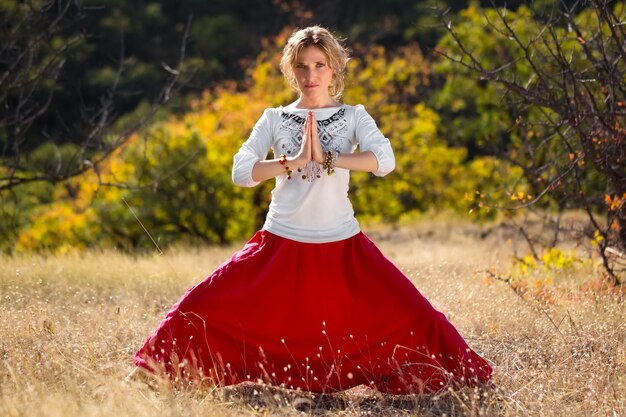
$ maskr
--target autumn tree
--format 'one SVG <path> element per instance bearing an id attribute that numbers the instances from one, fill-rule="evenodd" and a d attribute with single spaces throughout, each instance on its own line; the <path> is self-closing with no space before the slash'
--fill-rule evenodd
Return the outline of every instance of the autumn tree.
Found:
<path id="1" fill-rule="evenodd" d="M 562 213 L 568 210 L 583 210 L 587 220 L 583 227 L 564 227 L 557 216 L 549 215 L 552 231 L 551 239 L 544 242 L 529 233 L 525 224 L 518 224 L 534 255 L 538 258 L 540 245 L 553 246 L 565 233 L 596 245 L 610 284 L 621 284 L 626 268 L 626 8 L 624 3 L 601 0 L 588 0 L 551 16 L 537 16 L 531 8 L 522 7 L 514 12 L 502 8 L 479 11 L 474 8 L 466 9 L 458 23 L 443 15 L 442 19 L 449 34 L 438 45 L 438 52 L 448 60 L 467 84 L 482 91 L 488 88 L 493 93 L 488 101 L 503 116 L 493 122 L 507 124 L 505 131 L 501 126 L 484 137 L 483 151 L 488 148 L 521 169 L 520 190 L 510 190 L 509 194 L 515 205 L 492 201 L 492 205 L 499 205 L 509 212 L 540 207 L 543 213 Z"/>
<path id="2" fill-rule="evenodd" d="M 8 0 L 0 4 L 0 148 L 0 235 L 11 243 L 22 227 L 30 221 L 31 211 L 41 205 L 52 202 L 56 185 L 91 170 L 98 175 L 100 165 L 135 132 L 144 127 L 171 98 L 188 77 L 182 67 L 186 49 L 189 21 L 182 23 L 177 53 L 151 67 L 137 60 L 135 46 L 127 44 L 128 39 L 121 19 L 105 18 L 101 12 L 112 13 L 103 3 L 96 7 L 88 2 L 64 0 L 39 0 L 17 1 Z M 102 25 L 94 24 L 94 15 L 99 13 Z M 76 192 L 70 184 L 64 184 L 70 194 Z"/>
<path id="3" fill-rule="evenodd" d="M 2 151 L 0 158 L 0 191 L 36 181 L 61 181 L 90 169 L 96 169 L 97 165 L 128 138 L 130 133 L 143 126 L 150 116 L 168 100 L 179 78 L 178 68 L 184 56 L 185 35 L 181 37 L 182 46 L 177 61 L 162 64 L 161 89 L 144 93 L 148 101 L 144 112 L 130 123 L 112 132 L 111 128 L 120 115 L 118 107 L 129 93 L 128 77 L 126 73 L 131 66 L 123 36 L 109 58 L 112 66 L 106 65 L 107 77 L 90 83 L 85 79 L 68 79 L 67 74 L 77 76 L 76 68 L 81 65 L 81 58 L 88 54 L 97 35 L 89 32 L 84 24 L 88 11 L 80 2 L 59 0 L 32 0 L 23 2 L 8 1 L 2 3 L 2 46 L 0 52 L 0 144 Z"/>
<path id="4" fill-rule="evenodd" d="M 245 83 L 228 83 L 204 93 L 190 103 L 191 110 L 184 115 L 174 115 L 153 124 L 134 136 L 102 164 L 98 175 L 92 170 L 53 190 L 54 201 L 34 210 L 31 221 L 20 230 L 17 241 L 17 251 L 47 250 L 61 251 L 94 246 L 112 246 L 132 250 L 164 248 L 172 244 L 224 243 L 247 238 L 263 224 L 274 181 L 267 181 L 253 188 L 235 187 L 231 179 L 232 159 L 265 108 L 283 105 L 297 98 L 279 71 L 280 51 L 290 32 L 286 30 L 279 35 L 276 44 L 258 57 Z M 491 185 L 504 183 L 512 176 L 508 167 L 491 157 L 468 159 L 464 147 L 449 147 L 437 132 L 442 120 L 422 100 L 426 97 L 430 78 L 430 65 L 416 44 L 392 52 L 378 46 L 355 56 L 349 63 L 345 103 L 363 103 L 392 142 L 397 158 L 397 169 L 384 180 L 365 172 L 352 172 L 350 192 L 357 217 L 364 222 L 384 221 L 398 223 L 432 210 L 456 210 L 467 214 L 470 202 L 463 195 L 477 188 L 497 194 Z"/>

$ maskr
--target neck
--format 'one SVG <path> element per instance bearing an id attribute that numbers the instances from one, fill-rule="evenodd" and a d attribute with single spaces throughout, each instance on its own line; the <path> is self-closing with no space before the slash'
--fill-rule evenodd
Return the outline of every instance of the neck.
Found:
<path id="1" fill-rule="evenodd" d="M 308 109 L 329 107 L 333 107 L 338 105 L 337 101 L 333 99 L 333 98 L 329 96 L 319 97 L 309 97 L 301 95 L 299 99 L 296 104 L 296 108 L 304 108 Z"/>

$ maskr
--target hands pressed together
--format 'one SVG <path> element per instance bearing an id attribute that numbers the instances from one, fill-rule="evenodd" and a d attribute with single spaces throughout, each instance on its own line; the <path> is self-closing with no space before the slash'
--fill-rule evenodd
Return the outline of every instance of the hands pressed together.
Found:
<path id="1" fill-rule="evenodd" d="M 301 147 L 298 153 L 294 156 L 283 156 L 279 158 L 271 160 L 265 160 L 256 162 L 252 171 L 252 179 L 258 182 L 273 178 L 285 173 L 290 177 L 292 172 L 303 167 L 312 160 L 322 165 L 326 157 L 318 134 L 317 125 L 313 112 L 309 112 L 306 119 Z M 356 153 L 346 153 L 339 155 L 335 161 L 337 167 L 353 170 L 372 172 L 378 170 L 378 162 L 374 154 L 370 151 Z"/>
<path id="2" fill-rule="evenodd" d="M 300 151 L 293 157 L 287 158 L 287 162 L 292 170 L 304 167 L 308 162 L 313 161 L 321 164 L 324 159 L 323 150 L 317 129 L 317 124 L 313 112 L 309 112 L 306 119 Z"/>

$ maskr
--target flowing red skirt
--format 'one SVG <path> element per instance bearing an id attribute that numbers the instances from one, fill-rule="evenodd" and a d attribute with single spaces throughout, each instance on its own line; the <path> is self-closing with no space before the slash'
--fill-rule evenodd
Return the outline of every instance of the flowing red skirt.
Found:
<path id="1" fill-rule="evenodd" d="M 404 274 L 389 261 L 363 233 L 342 241 L 320 244 L 296 242 L 261 230 L 240 250 L 208 277 L 185 293 L 134 357 L 135 364 L 153 372 L 162 372 L 179 381 L 199 381 L 227 385 L 250 381 L 318 392 L 338 391 L 365 384 L 384 392 L 397 394 L 435 392 L 450 386 L 471 385 L 487 381 L 491 377 L 492 367 L 470 348 L 451 323 L 426 300 Z"/>

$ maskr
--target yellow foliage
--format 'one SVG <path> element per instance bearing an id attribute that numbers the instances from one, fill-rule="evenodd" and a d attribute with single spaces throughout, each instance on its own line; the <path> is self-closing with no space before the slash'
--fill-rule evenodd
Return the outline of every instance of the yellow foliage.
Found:
<path id="1" fill-rule="evenodd" d="M 554 247 L 545 249 L 536 259 L 533 255 L 528 255 L 514 262 L 513 277 L 519 283 L 530 282 L 536 290 L 542 289 L 547 286 L 551 285 L 558 276 L 570 276 L 572 268 L 577 264 L 580 266 L 585 264 L 590 265 L 591 261 L 587 261 L 580 258 L 575 250 L 566 250 Z"/>
<path id="2" fill-rule="evenodd" d="M 515 263 L 516 269 L 518 274 L 524 276 L 537 268 L 537 264 L 535 258 L 529 255 L 523 258 Z"/>
<path id="3" fill-rule="evenodd" d="M 601 244 L 604 239 L 599 230 L 596 229 L 594 233 L 594 236 L 592 240 L 591 241 L 591 245 L 595 248 L 596 248 Z"/>
<path id="4" fill-rule="evenodd" d="M 62 251 L 71 246 L 108 245 L 127 247 L 151 247 L 153 239 L 163 244 L 179 241 L 225 242 L 248 237 L 258 227 L 266 209 L 272 184 L 271 180 L 253 189 L 239 189 L 230 180 L 233 156 L 265 109 L 290 103 L 295 97 L 279 70 L 278 46 L 259 55 L 244 84 L 226 83 L 193 99 L 188 113 L 160 120 L 134 136 L 97 168 L 56 188 L 55 203 L 41 207 L 19 237 L 20 250 L 55 249 Z M 403 217 L 435 207 L 456 209 L 464 212 L 485 195 L 498 196 L 503 192 L 491 188 L 506 181 L 515 172 L 499 161 L 483 157 L 468 162 L 466 148 L 450 148 L 438 135 L 440 119 L 436 112 L 417 100 L 417 93 L 429 85 L 430 63 L 425 60 L 417 45 L 410 45 L 390 54 L 382 47 L 376 47 L 349 62 L 344 102 L 351 104 L 364 104 L 391 142 L 397 157 L 397 170 L 382 181 L 367 173 L 353 173 L 351 188 L 352 198 L 358 217 L 375 221 L 397 221 Z"/>
<path id="5" fill-rule="evenodd" d="M 91 242 L 90 233 L 91 225 L 95 219 L 93 210 L 77 211 L 68 205 L 55 205 L 50 207 L 35 219 L 29 228 L 21 232 L 16 243 L 16 250 L 19 252 L 29 252 L 33 250 L 47 249 L 59 253 L 65 253 L 77 249 L 85 248 Z"/>
<path id="6" fill-rule="evenodd" d="M 557 270 L 571 267 L 577 259 L 577 254 L 575 250 L 567 251 L 562 250 L 557 248 L 547 248 L 541 257 L 542 262 L 545 269 Z"/>

